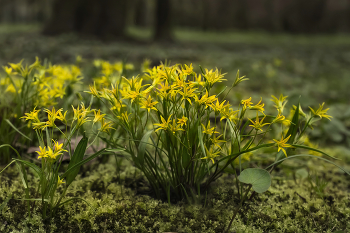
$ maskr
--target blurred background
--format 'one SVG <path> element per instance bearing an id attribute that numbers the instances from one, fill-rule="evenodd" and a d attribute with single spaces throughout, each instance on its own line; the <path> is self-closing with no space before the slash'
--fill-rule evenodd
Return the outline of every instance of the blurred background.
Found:
<path id="1" fill-rule="evenodd" d="M 326 102 L 325 108 L 331 107 L 330 114 L 335 118 L 330 122 L 325 120 L 320 128 L 311 132 L 314 139 L 322 139 L 323 143 L 341 145 L 348 148 L 350 144 L 350 34 L 350 0 L 283 0 L 94 0 L 0 0 L 0 63 L 3 67 L 9 62 L 17 63 L 23 58 L 25 63 L 32 63 L 37 55 L 40 59 L 56 63 L 77 63 L 77 55 L 81 66 L 90 67 L 95 59 L 103 59 L 111 62 L 120 61 L 134 64 L 136 74 L 140 73 L 142 65 L 147 58 L 152 66 L 166 60 L 175 63 L 192 63 L 197 72 L 200 66 L 211 69 L 217 67 L 227 74 L 228 83 L 222 83 L 222 87 L 230 85 L 239 68 L 241 75 L 246 75 L 250 80 L 245 82 L 228 97 L 231 103 L 252 96 L 254 104 L 262 97 L 264 102 L 268 102 L 272 95 L 278 96 L 282 93 L 289 96 L 289 105 L 296 104 L 300 100 L 305 111 L 310 106 L 317 108 L 319 103 Z M 84 78 L 89 83 L 89 68 L 85 68 Z"/>

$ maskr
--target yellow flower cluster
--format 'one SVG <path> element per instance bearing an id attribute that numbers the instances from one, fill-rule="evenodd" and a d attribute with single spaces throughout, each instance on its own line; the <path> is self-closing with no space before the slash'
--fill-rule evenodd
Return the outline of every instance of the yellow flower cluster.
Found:
<path id="1" fill-rule="evenodd" d="M 59 144 L 59 143 L 54 141 L 54 146 L 53 148 L 49 147 L 46 150 L 46 147 L 43 147 L 43 149 L 40 145 L 39 150 L 40 151 L 35 151 L 39 154 L 38 159 L 45 158 L 50 158 L 52 162 L 53 161 L 56 160 L 57 157 L 63 154 L 63 152 L 67 152 L 67 150 L 62 149 L 63 143 Z"/>
<path id="2" fill-rule="evenodd" d="M 32 101 L 33 105 L 41 107 L 47 107 L 55 105 L 57 98 L 63 98 L 65 95 L 67 86 L 77 83 L 83 78 L 79 67 L 72 65 L 67 66 L 51 65 L 44 67 L 37 57 L 35 62 L 29 66 L 23 66 L 22 61 L 16 64 L 10 62 L 8 66 L 4 66 L 3 68 L 7 76 L 0 76 L 0 91 L 2 88 L 4 92 L 9 92 L 15 94 L 12 98 L 16 98 L 16 96 L 24 91 L 26 95 L 27 101 Z"/>

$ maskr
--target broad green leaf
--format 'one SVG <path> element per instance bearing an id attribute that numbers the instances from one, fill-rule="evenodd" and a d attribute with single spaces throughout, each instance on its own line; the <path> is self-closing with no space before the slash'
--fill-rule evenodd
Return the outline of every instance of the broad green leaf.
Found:
<path id="1" fill-rule="evenodd" d="M 252 186 L 252 188 L 255 192 L 260 193 L 267 191 L 271 184 L 271 178 L 269 172 L 268 173 L 265 169 L 255 168 L 249 168 L 242 171 L 238 178 L 240 182 L 253 185 Z"/>
<path id="2" fill-rule="evenodd" d="M 296 170 L 295 174 L 297 178 L 302 179 L 306 179 L 309 175 L 308 171 L 304 168 L 302 168 L 297 170 Z"/>
<path id="3" fill-rule="evenodd" d="M 87 147 L 88 139 L 84 134 L 82 139 L 79 142 L 73 154 L 67 169 L 68 170 L 78 163 L 82 161 Z M 76 166 L 75 168 L 71 170 L 70 174 L 67 175 L 66 180 L 66 185 L 68 186 L 72 183 L 79 172 L 81 166 Z"/>
<path id="4" fill-rule="evenodd" d="M 4 120 L 16 131 L 21 135 L 27 139 L 31 141 L 31 139 L 24 134 L 18 129 L 7 119 Z"/>
<path id="5" fill-rule="evenodd" d="M 144 161 L 144 155 L 146 150 L 146 146 L 148 141 L 149 140 L 151 135 L 153 131 L 153 129 L 145 133 L 140 142 L 138 149 L 138 154 L 137 159 L 141 167 L 142 165 L 143 167 Z"/>

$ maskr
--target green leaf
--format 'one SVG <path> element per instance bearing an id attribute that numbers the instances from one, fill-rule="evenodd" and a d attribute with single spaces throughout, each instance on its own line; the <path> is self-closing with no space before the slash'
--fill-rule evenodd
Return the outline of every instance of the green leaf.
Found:
<path id="1" fill-rule="evenodd" d="M 153 129 L 148 131 L 147 131 L 142 138 L 139 145 L 138 150 L 138 154 L 137 159 L 140 166 L 143 166 L 144 162 L 144 155 L 146 150 L 146 146 L 149 139 L 153 131 Z"/>
<path id="2" fill-rule="evenodd" d="M 88 139 L 84 134 L 82 139 L 79 142 L 72 156 L 69 164 L 67 170 L 68 170 L 78 163 L 82 161 L 87 147 Z M 71 172 L 67 175 L 66 180 L 66 185 L 68 186 L 72 183 L 79 172 L 81 166 L 76 166 L 75 168 L 71 170 Z"/>
<path id="3" fill-rule="evenodd" d="M 84 164 L 90 161 L 100 155 L 104 154 L 108 154 L 111 152 L 107 152 L 106 149 L 103 149 L 97 152 L 85 159 L 73 165 L 72 167 L 68 168 L 66 172 L 61 176 L 59 177 L 64 178 L 71 174 L 75 169 L 75 168 L 79 167 Z M 122 148 L 119 150 L 122 151 L 126 149 Z M 114 153 L 116 150 L 118 149 L 114 149 Z"/>
<path id="4" fill-rule="evenodd" d="M 300 103 L 298 103 L 298 106 L 297 106 L 291 122 L 291 124 L 289 128 L 287 133 L 284 138 L 287 138 L 290 134 L 291 136 L 287 143 L 289 144 L 293 144 L 295 140 L 296 135 L 298 131 L 299 123 L 299 115 Z M 275 162 L 276 161 L 278 161 L 285 156 L 283 152 L 281 151 L 276 154 Z M 287 155 L 289 150 L 290 152 L 290 148 L 287 149 Z"/>
<path id="5" fill-rule="evenodd" d="M 44 199 L 45 202 L 49 202 L 49 200 L 47 199 L 37 198 L 33 198 L 29 199 L 23 198 L 25 199 L 14 199 L 14 200 L 29 201 L 43 201 Z"/>
<path id="6" fill-rule="evenodd" d="M 341 160 L 339 159 L 327 154 L 328 153 L 323 152 L 320 150 L 306 146 L 302 145 L 292 144 L 293 147 L 301 148 L 310 150 L 318 152 L 331 158 L 338 160 Z"/>
<path id="7" fill-rule="evenodd" d="M 242 171 L 238 178 L 240 182 L 252 185 L 252 189 L 258 193 L 262 193 L 266 191 L 267 191 L 271 184 L 271 177 L 269 173 L 265 169 L 255 168 L 249 168 Z"/>
<path id="8" fill-rule="evenodd" d="M 308 171 L 304 168 L 303 168 L 296 170 L 295 174 L 297 178 L 302 179 L 302 180 L 307 178 L 309 175 Z"/>
<path id="9" fill-rule="evenodd" d="M 299 154 L 297 155 L 289 156 L 280 160 L 276 162 L 275 162 L 264 169 L 266 169 L 266 170 L 275 165 L 280 163 L 281 162 L 285 160 L 294 158 L 299 157 L 312 157 L 320 159 L 332 164 L 339 168 L 344 172 L 349 175 L 350 175 L 350 172 L 348 172 L 343 168 L 329 160 L 318 156 L 306 154 Z"/>
<path id="10" fill-rule="evenodd" d="M 10 145 L 8 144 L 4 144 L 0 146 L 0 148 L 5 147 L 9 147 L 13 150 L 14 150 L 18 157 L 18 158 L 22 158 L 21 157 L 17 150 Z"/>
<path id="11" fill-rule="evenodd" d="M 203 141 L 202 129 L 201 126 L 198 126 L 198 136 L 200 144 L 201 149 L 203 153 L 204 157 L 206 157 L 206 153 Z"/>
<path id="12" fill-rule="evenodd" d="M 40 181 L 42 179 L 43 175 L 41 168 L 40 168 L 34 164 L 30 162 L 24 160 L 18 159 L 14 159 L 12 160 L 17 161 L 23 164 L 28 166 L 34 170 L 36 174 L 40 177 Z"/>
<path id="13" fill-rule="evenodd" d="M 21 135 L 27 139 L 31 141 L 33 139 L 31 139 L 24 134 L 18 129 L 7 119 L 4 120 L 16 131 Z"/>

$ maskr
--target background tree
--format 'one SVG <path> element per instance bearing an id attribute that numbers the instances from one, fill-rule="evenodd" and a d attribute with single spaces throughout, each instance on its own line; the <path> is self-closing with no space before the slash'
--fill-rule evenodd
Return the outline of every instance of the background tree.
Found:
<path id="1" fill-rule="evenodd" d="M 55 35 L 70 32 L 76 32 L 93 35 L 100 37 L 124 37 L 125 33 L 126 24 L 127 0 L 55 0 L 52 9 L 52 17 L 46 24 L 44 27 L 43 33 L 49 35 Z"/>
<path id="2" fill-rule="evenodd" d="M 173 27 L 172 19 L 171 0 L 157 0 L 156 3 L 156 10 L 155 15 L 156 13 L 155 28 L 154 39 L 155 41 L 168 42 L 173 41 L 173 37 L 172 33 Z"/>

